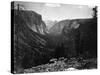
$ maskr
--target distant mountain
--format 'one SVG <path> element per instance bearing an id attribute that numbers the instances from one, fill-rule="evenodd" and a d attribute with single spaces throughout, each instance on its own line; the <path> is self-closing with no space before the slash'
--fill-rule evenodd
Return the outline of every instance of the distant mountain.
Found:
<path id="1" fill-rule="evenodd" d="M 54 35 L 58 34 L 61 34 L 62 30 L 64 27 L 65 26 L 69 25 L 68 22 L 69 24 L 69 20 L 63 20 L 61 21 L 60 21 L 54 24 L 49 30 L 49 32 L 52 34 L 56 34 Z"/>
<path id="2" fill-rule="evenodd" d="M 57 23 L 57 21 L 47 20 L 44 21 L 47 27 L 48 31 L 49 31 L 50 28 Z"/>

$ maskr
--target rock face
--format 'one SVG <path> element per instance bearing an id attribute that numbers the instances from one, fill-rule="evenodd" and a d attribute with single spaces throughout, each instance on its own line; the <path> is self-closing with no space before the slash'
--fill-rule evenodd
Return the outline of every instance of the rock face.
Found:
<path id="1" fill-rule="evenodd" d="M 55 24 L 50 30 L 51 30 L 50 34 L 55 36 L 59 37 L 59 41 L 58 39 L 59 43 L 57 45 L 56 49 L 56 53 L 57 55 L 56 56 L 60 57 L 65 56 L 66 57 L 70 57 L 77 56 L 77 54 L 76 47 L 74 47 L 79 45 L 78 41 L 79 42 L 80 33 L 79 30 L 80 25 L 77 20 L 64 20 L 62 21 L 61 21 Z M 76 43 L 77 41 L 77 45 Z"/>
<path id="2" fill-rule="evenodd" d="M 22 68 L 27 68 L 38 65 L 39 64 L 41 64 L 46 62 L 50 59 L 51 55 L 49 54 L 53 52 L 49 50 L 51 49 L 48 49 L 46 48 L 47 38 L 45 35 L 46 33 L 45 27 L 45 23 L 42 20 L 42 19 L 41 15 L 40 15 L 33 11 L 29 11 L 21 10 L 20 11 L 16 10 L 12 10 L 12 15 L 13 13 L 12 19 L 14 23 L 11 25 L 15 27 L 13 29 L 14 35 L 13 33 L 14 41 L 13 39 L 14 43 L 14 70 L 18 72 L 20 72 L 18 71 Z"/>
<path id="3" fill-rule="evenodd" d="M 68 57 L 77 56 L 92 57 L 96 57 L 97 53 L 97 43 L 96 38 L 97 40 L 97 19 L 95 18 L 92 18 L 88 19 L 82 19 L 68 20 L 64 20 L 57 23 L 49 30 L 51 30 L 51 34 L 54 35 L 58 36 L 59 34 L 60 38 L 60 42 L 59 40 L 57 51 L 57 55 L 60 56 L 58 55 L 62 56 L 64 55 Z"/>
<path id="4" fill-rule="evenodd" d="M 97 18 L 92 18 L 94 19 L 87 19 L 79 20 L 80 25 L 81 25 L 79 29 L 80 33 L 80 46 L 79 44 L 80 47 L 79 52 L 80 50 L 80 54 L 82 54 L 86 57 L 97 57 Z"/>

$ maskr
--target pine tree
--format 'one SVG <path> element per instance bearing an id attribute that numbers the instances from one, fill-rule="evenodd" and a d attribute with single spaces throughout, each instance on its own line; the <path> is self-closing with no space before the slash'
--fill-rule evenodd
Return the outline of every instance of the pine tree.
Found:
<path id="1" fill-rule="evenodd" d="M 93 18 L 97 18 L 97 6 L 96 6 L 92 9 L 93 11 Z"/>

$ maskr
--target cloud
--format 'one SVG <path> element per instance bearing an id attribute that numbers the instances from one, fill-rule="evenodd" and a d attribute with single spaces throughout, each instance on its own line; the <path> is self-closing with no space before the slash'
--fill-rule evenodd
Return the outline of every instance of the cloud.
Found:
<path id="1" fill-rule="evenodd" d="M 88 5 L 89 8 L 94 8 L 96 6 L 94 5 Z"/>
<path id="2" fill-rule="evenodd" d="M 78 8 L 83 8 L 85 6 L 78 6 Z"/>
<path id="3" fill-rule="evenodd" d="M 60 7 L 62 5 L 60 4 L 50 3 L 46 3 L 45 6 L 52 7 Z"/>
<path id="4" fill-rule="evenodd" d="M 89 6 L 85 5 L 87 6 L 79 5 L 78 8 L 94 8 L 96 6 L 92 5 L 87 5 Z"/>

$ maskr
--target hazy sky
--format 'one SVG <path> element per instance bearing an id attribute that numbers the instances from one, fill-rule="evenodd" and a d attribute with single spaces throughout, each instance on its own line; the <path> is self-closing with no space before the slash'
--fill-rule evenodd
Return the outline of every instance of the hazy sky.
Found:
<path id="1" fill-rule="evenodd" d="M 47 3 L 43 3 L 29 2 L 15 2 L 15 5 L 19 3 L 20 4 L 24 6 L 24 8 L 28 10 L 32 10 L 42 15 L 42 19 L 45 20 L 57 20 L 68 19 L 83 18 L 91 18 L 93 13 L 92 8 L 92 6 L 78 5 L 65 4 L 61 4 Z"/>

